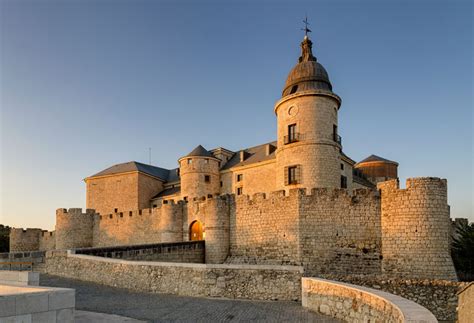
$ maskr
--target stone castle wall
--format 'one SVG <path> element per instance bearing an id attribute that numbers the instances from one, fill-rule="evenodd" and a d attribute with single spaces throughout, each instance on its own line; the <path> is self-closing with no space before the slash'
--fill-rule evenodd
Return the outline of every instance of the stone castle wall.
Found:
<path id="1" fill-rule="evenodd" d="M 183 241 L 182 224 L 184 206 L 184 202 L 175 203 L 170 201 L 165 204 L 162 204 L 155 208 L 113 213 L 96 216 L 94 224 L 94 236 L 93 247 L 125 245 L 146 244 L 164 242 L 176 242 Z"/>
<path id="2" fill-rule="evenodd" d="M 446 198 L 446 181 L 432 178 L 408 179 L 406 190 L 399 190 L 397 180 L 379 184 L 380 192 L 373 190 L 355 190 L 352 194 L 342 189 L 292 189 L 287 195 L 284 190 L 268 194 L 260 193 L 249 196 L 224 195 L 179 202 L 165 201 L 156 208 L 100 215 L 91 210 L 82 213 L 81 209 L 58 210 L 55 237 L 55 249 L 150 244 L 155 243 L 188 241 L 191 224 L 198 220 L 202 225 L 206 249 L 206 263 L 302 265 L 307 273 L 312 275 L 332 273 L 368 273 L 417 278 L 457 279 L 449 252 L 449 236 L 450 230 L 449 209 Z M 52 249 L 53 243 L 45 238 L 39 238 L 41 230 L 36 231 L 13 231 L 12 238 L 13 251 L 23 242 L 23 249 L 39 250 L 41 242 Z"/>
<path id="3" fill-rule="evenodd" d="M 452 279 L 457 279 L 449 248 L 451 221 L 449 215 L 449 207 L 447 203 L 447 183 L 445 179 L 425 177 L 406 179 L 406 189 L 400 189 L 398 180 L 391 180 L 377 184 L 382 196 L 381 220 L 382 234 L 382 249 L 383 259 L 382 268 L 384 273 L 400 276 L 415 276 L 419 278 Z"/>
<path id="4" fill-rule="evenodd" d="M 88 247 L 93 247 L 93 233 L 95 210 L 87 209 L 85 213 L 82 213 L 82 209 L 78 208 L 72 208 L 68 210 L 64 209 L 58 209 L 56 212 L 56 249 L 64 249 Z"/>
<path id="5" fill-rule="evenodd" d="M 246 195 L 238 196 L 235 200 L 235 211 L 230 218 L 230 250 L 231 258 L 229 262 L 263 264 L 300 264 L 298 241 L 299 222 L 298 213 L 298 194 L 285 195 L 285 191 L 278 191 L 269 194 L 268 197 L 263 193 L 256 193 L 252 198 Z"/>
<path id="6" fill-rule="evenodd" d="M 381 272 L 381 247 L 382 243 L 380 221 L 380 197 L 377 191 L 362 189 L 356 190 L 352 196 L 348 191 L 343 189 L 313 189 L 310 195 L 306 195 L 304 190 L 299 190 L 299 214 L 300 228 L 299 240 L 300 256 L 307 272 L 311 274 L 332 273 L 368 273 Z"/>
<path id="7" fill-rule="evenodd" d="M 40 246 L 40 237 L 42 230 L 40 229 L 33 229 L 12 228 L 10 231 L 10 252 L 26 251 L 30 251 L 39 250 Z"/>
<path id="8" fill-rule="evenodd" d="M 56 249 L 56 238 L 55 231 L 42 231 L 39 238 L 39 250 L 42 251 L 51 250 Z"/>

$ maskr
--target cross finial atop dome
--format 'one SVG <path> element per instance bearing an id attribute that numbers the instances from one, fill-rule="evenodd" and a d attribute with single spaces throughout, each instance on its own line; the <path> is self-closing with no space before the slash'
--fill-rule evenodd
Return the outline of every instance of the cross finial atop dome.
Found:
<path id="1" fill-rule="evenodd" d="M 308 38 L 308 33 L 312 32 L 308 27 L 309 23 L 307 17 L 308 16 L 305 16 L 305 20 L 303 20 L 303 22 L 305 25 L 305 27 L 300 29 L 304 31 L 305 31 L 305 39 Z"/>

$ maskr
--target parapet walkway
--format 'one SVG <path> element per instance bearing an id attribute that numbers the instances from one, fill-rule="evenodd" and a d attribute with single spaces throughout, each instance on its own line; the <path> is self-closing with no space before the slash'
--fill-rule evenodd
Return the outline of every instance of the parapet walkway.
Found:
<path id="1" fill-rule="evenodd" d="M 255 301 L 199 298 L 160 294 L 141 293 L 75 280 L 41 274 L 40 284 L 45 286 L 75 288 L 76 292 L 76 309 L 80 310 L 98 312 L 119 315 L 145 321 L 160 322 L 245 322 L 253 321 L 260 322 L 318 322 L 327 323 L 340 321 L 315 313 L 303 308 L 300 303 L 294 302 L 272 301 Z"/>

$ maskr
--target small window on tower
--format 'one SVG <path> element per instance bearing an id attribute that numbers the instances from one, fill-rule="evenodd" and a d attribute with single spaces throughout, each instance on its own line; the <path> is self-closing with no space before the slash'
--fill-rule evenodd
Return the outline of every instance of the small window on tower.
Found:
<path id="1" fill-rule="evenodd" d="M 296 124 L 291 124 L 289 125 L 288 126 L 288 136 L 287 143 L 292 143 L 298 141 L 298 134 L 296 131 Z"/>
<path id="2" fill-rule="evenodd" d="M 209 159 L 206 158 L 205 161 L 206 165 L 207 164 L 209 163 Z"/>
<path id="3" fill-rule="evenodd" d="M 187 164 L 192 164 L 192 159 L 190 158 L 187 159 Z"/>
<path id="4" fill-rule="evenodd" d="M 208 183 L 210 182 L 210 175 L 205 175 L 205 182 Z"/>
<path id="5" fill-rule="evenodd" d="M 288 167 L 288 184 L 296 184 L 298 183 L 297 172 L 297 166 L 290 166 L 292 167 Z"/>
<path id="6" fill-rule="evenodd" d="M 340 164 L 341 170 L 344 170 L 344 164 L 342 163 Z"/>
<path id="7" fill-rule="evenodd" d="M 243 191 L 243 188 L 242 187 L 238 187 L 237 190 L 237 195 L 242 195 Z"/>
<path id="8" fill-rule="evenodd" d="M 297 89 L 298 89 L 298 85 L 294 85 L 291 89 L 290 94 L 292 94 L 296 93 Z"/>
<path id="9" fill-rule="evenodd" d="M 237 174 L 236 179 L 237 182 L 241 182 L 243 179 L 243 174 Z"/>

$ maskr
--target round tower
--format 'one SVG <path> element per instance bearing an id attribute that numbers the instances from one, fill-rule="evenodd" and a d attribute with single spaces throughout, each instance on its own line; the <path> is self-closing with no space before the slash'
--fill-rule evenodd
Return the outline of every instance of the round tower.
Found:
<path id="1" fill-rule="evenodd" d="M 191 200 L 195 198 L 215 196 L 214 195 L 219 194 L 220 186 L 219 159 L 215 157 L 203 147 L 199 144 L 192 152 L 178 160 L 180 169 L 181 187 L 181 197 L 185 200 Z"/>
<path id="2" fill-rule="evenodd" d="M 82 213 L 82 209 L 78 208 L 70 208 L 69 210 L 63 209 L 57 209 L 56 214 L 56 249 L 69 249 L 89 247 L 93 247 L 93 237 L 95 210 L 87 208 L 86 213 Z"/>
<path id="3" fill-rule="evenodd" d="M 341 104 L 341 98 L 332 92 L 332 87 L 327 72 L 312 54 L 312 42 L 306 35 L 301 44 L 302 53 L 297 64 L 289 73 L 281 98 L 276 104 L 274 110 L 277 117 L 277 129 L 278 147 L 276 153 L 277 189 L 287 189 L 300 187 L 309 188 L 317 188 L 328 187 L 339 188 L 341 184 L 340 165 L 341 138 L 338 134 L 338 110 Z"/>

